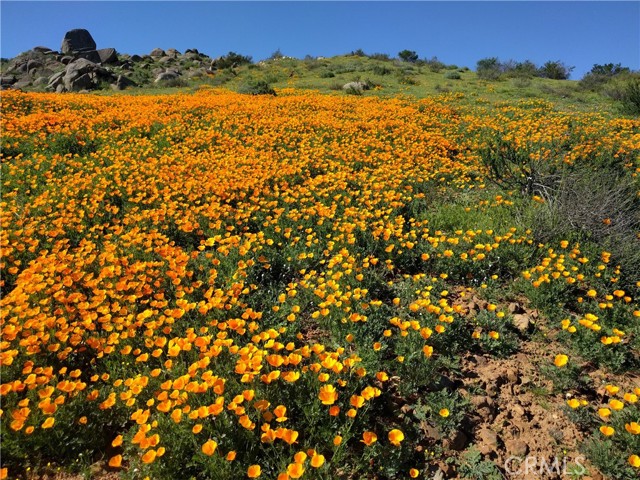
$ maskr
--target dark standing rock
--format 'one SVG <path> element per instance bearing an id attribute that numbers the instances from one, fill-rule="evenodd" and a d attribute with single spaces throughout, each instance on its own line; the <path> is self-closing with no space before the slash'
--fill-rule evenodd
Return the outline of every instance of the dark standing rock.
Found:
<path id="1" fill-rule="evenodd" d="M 152 50 L 149 55 L 152 57 L 161 57 L 165 56 L 165 51 L 159 48 L 155 48 L 157 49 Z"/>
<path id="2" fill-rule="evenodd" d="M 137 62 L 135 63 L 142 61 L 143 59 L 142 57 L 136 54 L 133 54 L 130 59 L 133 62 Z"/>
<path id="3" fill-rule="evenodd" d="M 96 44 L 89 32 L 85 29 L 74 29 L 66 33 L 62 42 L 61 48 L 61 52 L 65 54 L 70 54 L 78 52 L 96 50 Z"/>
<path id="4" fill-rule="evenodd" d="M 75 59 L 71 56 L 63 56 L 60 60 L 61 63 L 65 65 L 66 65 L 73 61 Z"/>
<path id="5" fill-rule="evenodd" d="M 100 59 L 100 63 L 104 64 L 108 64 L 117 62 L 118 60 L 117 54 L 115 48 L 106 48 L 97 50 Z"/>

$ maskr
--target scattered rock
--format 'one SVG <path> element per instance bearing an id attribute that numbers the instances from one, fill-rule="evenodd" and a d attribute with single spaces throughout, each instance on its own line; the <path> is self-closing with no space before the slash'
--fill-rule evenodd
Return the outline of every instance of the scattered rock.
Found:
<path id="1" fill-rule="evenodd" d="M 443 442 L 443 447 L 451 449 L 457 451 L 462 451 L 466 448 L 469 443 L 469 440 L 466 434 L 460 430 L 457 430 L 451 437 Z"/>
<path id="2" fill-rule="evenodd" d="M 156 83 L 163 81 L 173 80 L 178 78 L 178 74 L 174 72 L 170 71 L 159 73 L 154 81 Z"/>
<path id="3" fill-rule="evenodd" d="M 3 86 L 8 86 L 12 85 L 16 83 L 17 79 L 15 76 L 11 75 L 9 76 L 4 76 L 0 77 L 0 84 Z"/>
<path id="4" fill-rule="evenodd" d="M 152 57 L 161 57 L 166 56 L 165 51 L 159 48 L 156 48 L 151 51 L 149 55 Z"/>
<path id="5" fill-rule="evenodd" d="M 517 438 L 515 439 L 510 439 L 505 441 L 505 448 L 508 456 L 512 456 L 525 457 L 529 451 L 529 446 L 522 440 Z"/>
<path id="6" fill-rule="evenodd" d="M 114 90 L 123 90 L 128 87 L 132 87 L 136 86 L 136 83 L 128 78 L 122 75 L 119 75 L 116 80 L 111 86 Z"/>
<path id="7" fill-rule="evenodd" d="M 513 314 L 513 324 L 519 331 L 524 332 L 528 330 L 532 322 L 530 317 L 526 314 Z"/>
<path id="8" fill-rule="evenodd" d="M 53 52 L 50 48 L 42 46 L 37 46 L 32 49 L 33 51 L 45 54 L 53 53 Z"/>
<path id="9" fill-rule="evenodd" d="M 367 83 L 359 81 L 355 81 L 357 82 L 350 82 L 344 85 L 343 85 L 342 89 L 345 91 L 349 91 L 362 92 L 369 89 L 369 85 Z"/>
<path id="10" fill-rule="evenodd" d="M 491 453 L 495 453 L 498 449 L 498 435 L 490 429 L 484 427 L 478 432 L 478 436 L 481 441 L 479 448 L 480 452 L 486 455 Z"/>
<path id="11" fill-rule="evenodd" d="M 61 52 L 65 54 L 73 54 L 79 52 L 91 51 L 96 49 L 96 44 L 89 32 L 85 29 L 75 29 L 67 32 L 64 37 L 61 47 Z"/>

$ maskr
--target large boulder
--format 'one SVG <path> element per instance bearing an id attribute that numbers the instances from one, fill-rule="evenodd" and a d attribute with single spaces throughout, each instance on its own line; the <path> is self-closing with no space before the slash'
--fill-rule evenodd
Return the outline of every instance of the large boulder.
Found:
<path id="1" fill-rule="evenodd" d="M 164 81 L 168 81 L 177 79 L 179 76 L 179 74 L 173 71 L 168 71 L 160 73 L 156 78 L 154 83 L 158 83 Z"/>
<path id="2" fill-rule="evenodd" d="M 133 87 L 137 86 L 135 82 L 124 76 L 123 75 L 119 75 L 116 80 L 115 83 L 111 84 L 111 88 L 114 90 L 123 90 L 128 87 Z"/>
<path id="3" fill-rule="evenodd" d="M 344 85 L 343 85 L 342 89 L 346 92 L 350 92 L 361 93 L 365 90 L 369 90 L 369 86 L 366 82 L 358 81 L 353 81 L 355 82 L 350 82 Z"/>
<path id="4" fill-rule="evenodd" d="M 106 48 L 97 50 L 97 54 L 98 54 L 100 63 L 104 64 L 108 64 L 117 62 L 118 60 L 117 54 L 115 48 Z"/>
<path id="5" fill-rule="evenodd" d="M 94 63 L 100 63 L 101 59 L 100 60 L 100 56 L 96 50 L 86 50 L 88 51 L 78 52 L 73 56 L 77 59 L 80 58 L 86 59 Z"/>
<path id="6" fill-rule="evenodd" d="M 98 86 L 101 80 L 112 81 L 113 75 L 105 69 L 95 63 L 83 58 L 79 58 L 73 62 L 69 63 L 66 67 L 64 76 L 62 82 L 66 91 L 74 91 L 89 90 Z M 50 80 L 50 87 L 52 83 Z"/>
<path id="7" fill-rule="evenodd" d="M 65 54 L 72 54 L 78 52 L 96 50 L 96 44 L 90 33 L 85 29 L 75 29 L 67 32 L 64 37 L 61 47 L 61 52 Z"/>
<path id="8" fill-rule="evenodd" d="M 152 50 L 149 55 L 152 57 L 161 57 L 166 56 L 165 51 L 159 48 L 156 48 Z"/>

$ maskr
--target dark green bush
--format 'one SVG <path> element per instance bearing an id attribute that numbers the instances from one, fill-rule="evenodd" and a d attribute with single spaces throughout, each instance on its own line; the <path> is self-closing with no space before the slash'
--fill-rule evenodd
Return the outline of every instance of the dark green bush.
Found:
<path id="1" fill-rule="evenodd" d="M 635 77 L 628 80 L 623 90 L 621 101 L 622 112 L 630 115 L 640 115 L 640 77 Z"/>
<path id="2" fill-rule="evenodd" d="M 391 59 L 389 55 L 390 54 L 382 53 L 374 53 L 370 55 L 369 54 L 369 58 L 376 60 L 386 61 L 390 61 Z"/>
<path id="3" fill-rule="evenodd" d="M 572 71 L 575 67 L 569 67 L 562 62 L 558 60 L 559 61 L 550 61 L 546 62 L 543 66 L 538 69 L 538 75 L 542 77 L 557 80 L 564 80 L 569 79 L 570 75 Z"/>
<path id="4" fill-rule="evenodd" d="M 275 90 L 265 81 L 260 80 L 258 81 L 249 81 L 241 85 L 238 89 L 238 93 L 256 95 L 271 95 L 275 96 L 276 94 Z"/>
<path id="5" fill-rule="evenodd" d="M 375 65 L 372 70 L 372 74 L 373 73 L 377 75 L 386 75 L 392 73 L 392 70 L 385 66 L 377 65 Z"/>
<path id="6" fill-rule="evenodd" d="M 457 80 L 461 79 L 461 76 L 459 72 L 455 71 L 447 71 L 444 76 L 447 79 L 452 79 Z"/>
<path id="7" fill-rule="evenodd" d="M 406 50 L 403 50 L 398 53 L 398 57 L 403 61 L 411 63 L 415 63 L 418 59 L 418 56 L 416 52 L 405 49 Z"/>
<path id="8" fill-rule="evenodd" d="M 230 52 L 226 55 L 221 57 L 216 60 L 216 67 L 219 69 L 231 68 L 252 63 L 252 58 L 249 56 L 244 56 L 234 52 Z"/>
<path id="9" fill-rule="evenodd" d="M 331 78 L 335 77 L 335 73 L 329 70 L 327 71 L 322 71 L 319 75 L 320 78 Z"/>
<path id="10" fill-rule="evenodd" d="M 502 73 L 502 65 L 496 57 L 492 57 L 479 60 L 476 66 L 476 72 L 479 78 L 485 80 L 495 80 L 499 79 Z"/>

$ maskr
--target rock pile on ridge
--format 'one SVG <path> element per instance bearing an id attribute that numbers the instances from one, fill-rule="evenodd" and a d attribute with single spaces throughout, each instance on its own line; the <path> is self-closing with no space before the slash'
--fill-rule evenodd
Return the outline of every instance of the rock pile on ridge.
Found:
<path id="1" fill-rule="evenodd" d="M 172 48 L 165 50 L 156 48 L 147 55 L 134 55 L 120 54 L 113 48 L 97 49 L 97 43 L 86 29 L 74 29 L 65 33 L 59 52 L 43 46 L 38 46 L 8 61 L 3 60 L 0 78 L 0 88 L 43 90 L 58 92 L 79 92 L 105 88 L 120 90 L 133 86 L 154 85 L 175 85 L 180 83 L 182 78 L 204 77 L 211 72 L 212 59 L 194 49 L 189 49 L 183 54 Z"/>

